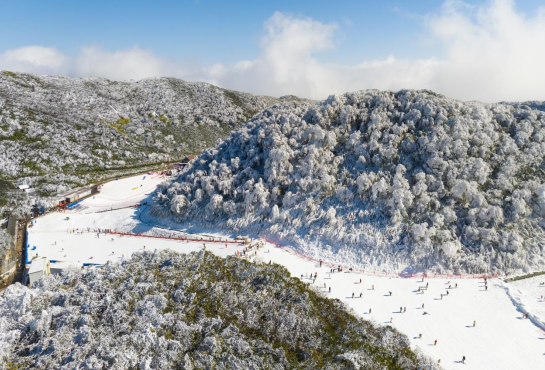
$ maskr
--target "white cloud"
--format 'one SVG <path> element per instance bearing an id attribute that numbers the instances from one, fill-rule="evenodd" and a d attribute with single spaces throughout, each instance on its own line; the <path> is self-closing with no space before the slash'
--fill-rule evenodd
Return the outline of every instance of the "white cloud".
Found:
<path id="1" fill-rule="evenodd" d="M 435 72 L 431 88 L 454 97 L 487 101 L 510 100 L 545 100 L 545 8 L 540 8 L 532 18 L 516 12 L 513 0 L 495 0 L 485 7 L 469 7 L 464 4 L 450 1 L 444 4 L 440 13 L 429 18 L 428 25 L 432 35 L 439 40 L 446 50 L 446 56 Z"/>
<path id="2" fill-rule="evenodd" d="M 150 51 L 143 50 L 136 46 L 126 50 L 111 52 L 106 51 L 98 47 L 86 47 L 82 49 L 80 53 L 73 62 L 74 66 L 75 75 L 80 76 L 98 76 L 110 79 L 124 80 L 133 79 L 140 79 L 151 76 L 159 76 L 176 72 L 168 70 L 168 63 L 157 57 Z"/>
<path id="3" fill-rule="evenodd" d="M 29 46 L 8 50 L 0 55 L 0 68 L 7 70 L 12 70 L 40 74 L 69 74 L 69 58 L 59 51 L 53 48 L 38 46 Z"/>
<path id="4" fill-rule="evenodd" d="M 52 48 L 33 46 L 10 50 L 0 54 L 0 68 L 42 74 L 57 74 L 73 76 L 97 76 L 121 80 L 158 76 L 170 76 L 193 80 L 203 80 L 232 89 L 275 96 L 293 94 L 304 97 L 323 99 L 330 94 L 372 88 L 394 90 L 405 88 L 426 88 L 463 100 L 475 99 L 484 101 L 545 99 L 545 74 L 542 67 L 545 63 L 545 8 L 541 8 L 530 17 L 518 12 L 512 0 L 495 0 L 481 6 L 472 6 L 458 1 L 446 1 L 437 13 L 424 16 L 428 32 L 427 38 L 438 44 L 444 50 L 441 56 L 423 59 L 405 59 L 393 56 L 375 60 L 364 60 L 356 66 L 320 62 L 318 53 L 332 51 L 335 47 L 336 24 L 327 24 L 304 17 L 298 17 L 278 12 L 265 22 L 259 53 L 255 59 L 229 64 L 216 63 L 210 66 L 193 65 L 168 61 L 138 47 L 112 52 L 96 47 L 84 47 L 76 57 L 71 58 Z"/>

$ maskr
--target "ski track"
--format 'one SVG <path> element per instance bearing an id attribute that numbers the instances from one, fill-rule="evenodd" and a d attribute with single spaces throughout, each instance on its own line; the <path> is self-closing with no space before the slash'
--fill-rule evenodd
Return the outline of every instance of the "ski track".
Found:
<path id="1" fill-rule="evenodd" d="M 436 360 L 440 360 L 443 369 L 545 369 L 545 302 L 537 299 L 532 289 L 540 289 L 535 281 L 506 283 L 498 279 L 489 279 L 487 292 L 482 279 L 450 279 L 442 278 L 426 279 L 373 276 L 347 272 L 329 274 L 329 269 L 268 243 L 249 259 L 266 263 L 270 261 L 284 265 L 295 276 L 311 284 L 310 273 L 318 273 L 314 287 L 321 294 L 342 300 L 357 315 L 380 325 L 391 325 L 409 337 L 413 347 Z M 105 235 L 98 236 L 94 232 L 68 233 L 74 229 L 112 229 L 157 235 L 177 233 L 227 237 L 225 233 L 182 225 L 176 230 L 175 225 L 170 223 L 158 225 L 143 209 L 128 208 L 101 213 L 56 212 L 40 217 L 29 231 L 29 245 L 36 248 L 28 253 L 47 257 L 52 260 L 99 264 L 122 259 L 141 250 L 170 249 L 186 253 L 201 250 L 203 243 L 174 240 Z M 113 207 L 130 199 L 136 203 L 151 198 L 152 192 L 162 179 L 135 176 L 105 184 L 101 193 L 82 202 L 88 212 L 100 210 L 105 198 L 119 199 L 111 203 Z M 242 250 L 242 245 L 207 244 L 207 250 L 224 257 Z M 148 191 L 131 194 L 131 189 L 144 183 Z M 418 287 L 423 287 L 429 282 L 429 288 L 422 293 L 418 293 Z M 528 313 L 529 320 L 523 320 L 521 313 Z M 460 364 L 461 357 L 466 355 L 466 364 Z M 399 307 L 406 307 L 407 312 L 399 313 Z M 453 288 L 457 282 L 458 288 L 447 289 L 450 284 Z M 448 291 L 450 295 L 439 298 Z"/>

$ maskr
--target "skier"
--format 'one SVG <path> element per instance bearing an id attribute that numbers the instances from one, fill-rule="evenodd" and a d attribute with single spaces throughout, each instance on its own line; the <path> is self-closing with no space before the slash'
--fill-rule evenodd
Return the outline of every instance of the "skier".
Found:
<path id="1" fill-rule="evenodd" d="M 329 287 L 329 293 L 331 293 L 331 287 Z"/>
<path id="2" fill-rule="evenodd" d="M 473 323 L 473 327 L 477 326 L 476 325 L 476 321 L 474 319 Z"/>
<path id="3" fill-rule="evenodd" d="M 360 296 L 358 297 L 362 298 L 362 292 L 360 292 Z"/>
<path id="4" fill-rule="evenodd" d="M 403 312 L 406 312 L 406 308 L 405 306 Z"/>
<path id="5" fill-rule="evenodd" d="M 354 291 L 352 294 L 352 298 L 354 298 Z"/>
<path id="6" fill-rule="evenodd" d="M 462 359 L 462 364 L 465 364 L 466 357 L 464 355 Z"/>
<path id="7" fill-rule="evenodd" d="M 390 321 L 391 324 L 393 320 L 393 319 L 391 316 Z"/>
<path id="8" fill-rule="evenodd" d="M 390 290 L 389 292 L 389 296 L 392 296 L 392 292 Z"/>
<path id="9" fill-rule="evenodd" d="M 372 290 L 374 290 L 375 289 L 373 284 L 372 286 Z"/>
<path id="10" fill-rule="evenodd" d="M 435 340 L 434 343 L 435 347 L 437 343 L 437 340 Z"/>
<path id="11" fill-rule="evenodd" d="M 419 334 L 419 339 L 422 339 L 422 334 Z"/>
<path id="12" fill-rule="evenodd" d="M 449 291 L 447 289 L 446 295 L 449 295 Z"/>
<path id="13" fill-rule="evenodd" d="M 421 308 L 424 309 L 424 303 L 423 303 Z"/>
<path id="14" fill-rule="evenodd" d="M 372 310 L 371 312 L 371 307 L 369 310 L 369 314 L 371 314 Z"/>
<path id="15" fill-rule="evenodd" d="M 455 288 L 457 288 L 457 282 L 455 285 Z"/>
<path id="16" fill-rule="evenodd" d="M 362 283 L 362 279 L 360 277 L 359 283 L 361 284 Z"/>
<path id="17" fill-rule="evenodd" d="M 320 267 L 321 269 L 322 266 L 322 260 L 319 261 Z"/>
<path id="18" fill-rule="evenodd" d="M 487 291 L 487 287 L 488 288 L 485 284 L 485 291 Z"/>
<path id="19" fill-rule="evenodd" d="M 402 307 L 400 307 L 400 313 L 404 312 L 403 311 Z"/>

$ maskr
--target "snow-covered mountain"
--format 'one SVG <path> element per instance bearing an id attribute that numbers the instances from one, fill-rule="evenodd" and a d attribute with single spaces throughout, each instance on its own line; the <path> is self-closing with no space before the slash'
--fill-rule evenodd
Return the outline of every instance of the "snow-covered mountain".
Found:
<path id="1" fill-rule="evenodd" d="M 457 101 L 428 91 L 385 92 L 368 90 L 331 97 L 322 102 L 292 102 L 276 104 L 260 113 L 215 148 L 206 151 L 177 179 L 162 186 L 155 200 L 154 213 L 160 216 L 175 216 L 178 221 L 192 220 L 207 225 L 259 233 L 293 243 L 307 255 L 364 266 L 378 265 L 392 270 L 423 269 L 474 272 L 503 272 L 544 268 L 545 190 L 545 106 L 540 103 L 509 103 L 489 104 Z"/>
<path id="2" fill-rule="evenodd" d="M 78 269 L 62 276 L 43 278 L 33 290 L 17 284 L 0 293 L 0 369 L 235 369 L 398 369 L 435 368 L 431 361 L 411 350 L 409 339 L 389 326 L 379 326 L 355 317 L 340 301 L 325 298 L 278 265 L 250 263 L 233 257 L 225 259 L 203 251 L 186 255 L 168 251 L 135 254 L 132 259 L 84 272 Z"/>
<path id="3" fill-rule="evenodd" d="M 206 83 L 193 83 L 171 78 L 151 78 L 136 82 L 117 82 L 99 78 L 87 78 L 75 79 L 0 71 L 0 209 L 10 197 L 5 193 L 19 184 L 27 184 L 37 188 L 39 195 L 51 195 L 97 180 L 114 177 L 121 173 L 142 171 L 157 164 L 179 160 L 189 154 L 198 154 L 203 149 L 213 146 L 217 140 L 225 138 L 229 132 L 261 110 L 279 100 L 275 98 L 258 96 L 222 89 Z"/>

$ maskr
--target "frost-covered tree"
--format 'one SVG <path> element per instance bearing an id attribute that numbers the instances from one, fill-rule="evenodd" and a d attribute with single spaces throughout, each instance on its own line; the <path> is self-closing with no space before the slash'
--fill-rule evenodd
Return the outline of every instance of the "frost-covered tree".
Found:
<path id="1" fill-rule="evenodd" d="M 33 186 L 41 198 L 104 179 L 142 171 L 148 168 L 179 160 L 189 154 L 196 154 L 215 144 L 216 140 L 225 138 L 229 132 L 263 109 L 281 100 L 271 97 L 257 96 L 223 89 L 204 83 L 187 82 L 172 78 L 150 78 L 135 82 L 117 82 L 99 78 L 87 78 L 75 79 L 0 71 L 0 187 L 24 184 Z M 0 215 L 6 201 L 12 197 L 0 190 Z M 7 204 L 4 208 L 13 208 L 14 204 Z"/>
<path id="2" fill-rule="evenodd" d="M 541 269 L 545 266 L 545 255 L 542 241 L 545 236 L 545 186 L 543 164 L 545 160 L 545 105 L 540 103 L 510 103 L 488 104 L 458 101 L 427 91 L 384 92 L 372 90 L 333 96 L 322 102 L 281 102 L 261 112 L 216 147 L 207 151 L 177 179 L 162 186 L 155 200 L 154 213 L 160 216 L 175 216 L 179 221 L 192 220 L 216 226 L 265 234 L 291 241 L 304 253 L 345 263 L 412 269 L 419 268 L 447 271 L 487 272 Z M 206 211 L 214 198 L 207 192 L 211 187 L 223 196 L 224 207 L 211 214 Z M 171 212 L 172 206 L 181 194 L 193 205 L 189 210 Z"/>
<path id="3" fill-rule="evenodd" d="M 44 278 L 31 289 L 15 284 L 0 293 L 0 369 L 102 369 L 115 370 L 138 369 L 332 369 L 436 369 L 431 360 L 411 350 L 409 339 L 389 326 L 378 326 L 353 316 L 340 301 L 327 299 L 296 278 L 290 277 L 288 271 L 279 265 L 257 264 L 230 257 L 226 259 L 203 252 L 184 255 L 169 251 L 133 255 L 132 259 L 87 271 L 71 271 L 62 276 Z"/>

